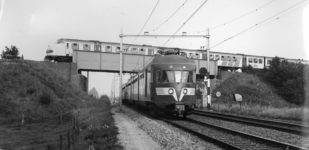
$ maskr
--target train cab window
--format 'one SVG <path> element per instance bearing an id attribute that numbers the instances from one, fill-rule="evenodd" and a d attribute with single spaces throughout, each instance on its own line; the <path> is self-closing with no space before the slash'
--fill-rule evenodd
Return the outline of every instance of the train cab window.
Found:
<path id="1" fill-rule="evenodd" d="M 112 52 L 112 47 L 110 46 L 106 46 L 105 49 L 106 52 Z"/>
<path id="2" fill-rule="evenodd" d="M 72 49 L 75 50 L 79 50 L 79 44 L 76 43 L 72 43 Z"/>
<path id="3" fill-rule="evenodd" d="M 132 54 L 137 54 L 138 53 L 137 48 L 132 48 Z"/>
<path id="4" fill-rule="evenodd" d="M 249 57 L 248 62 L 251 63 L 253 62 L 251 57 L 250 59 Z"/>
<path id="5" fill-rule="evenodd" d="M 261 59 L 259 59 L 259 64 L 262 64 L 263 62 L 263 60 Z"/>
<path id="6" fill-rule="evenodd" d="M 254 58 L 254 63 L 258 63 L 258 59 L 256 58 Z"/>
<path id="7" fill-rule="evenodd" d="M 157 76 L 156 81 L 158 82 L 169 83 L 167 82 L 172 83 L 178 82 L 188 83 L 186 82 L 192 83 L 193 81 L 193 71 L 171 71 L 157 70 Z"/>

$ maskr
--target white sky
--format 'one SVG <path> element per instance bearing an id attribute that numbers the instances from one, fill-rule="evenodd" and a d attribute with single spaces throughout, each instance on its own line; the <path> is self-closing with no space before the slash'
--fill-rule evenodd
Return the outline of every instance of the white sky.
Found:
<path id="1" fill-rule="evenodd" d="M 0 50 L 4 50 L 5 46 L 15 45 L 19 48 L 20 52 L 26 59 L 35 60 L 43 60 L 47 47 L 55 42 L 58 38 L 69 38 L 89 40 L 97 40 L 111 42 L 120 42 L 119 38 L 120 28 L 122 27 L 125 34 L 138 34 L 148 18 L 158 0 L 46 0 L 0 0 Z M 208 0 L 204 6 L 190 19 L 178 33 L 187 32 L 187 34 L 205 34 L 205 32 L 197 32 L 220 25 L 254 10 L 270 2 L 270 4 L 250 14 L 216 29 L 210 30 L 210 47 L 258 23 L 300 2 L 304 2 L 280 15 L 278 19 L 225 42 L 211 49 L 213 51 L 268 56 L 276 56 L 295 59 L 308 59 L 309 43 L 309 9 L 308 5 L 300 8 L 298 7 L 309 2 L 309 0 L 272 0 Z M 175 11 L 186 1 L 184 0 L 161 0 L 158 5 L 149 21 L 142 32 L 148 31 L 152 34 L 159 34 L 172 35 L 183 24 L 205 0 L 188 0 L 184 6 L 166 23 L 154 32 L 152 31 L 160 25 Z M 114 75 L 105 73 L 90 73 L 90 89 L 94 87 L 98 90 L 99 94 L 110 94 L 111 83 Z M 173 39 L 164 46 L 198 49 L 205 44 L 205 39 Z M 139 38 L 133 44 L 145 44 L 157 46 L 162 46 L 168 39 L 149 39 Z M 125 38 L 124 43 L 131 43 L 135 38 Z"/>

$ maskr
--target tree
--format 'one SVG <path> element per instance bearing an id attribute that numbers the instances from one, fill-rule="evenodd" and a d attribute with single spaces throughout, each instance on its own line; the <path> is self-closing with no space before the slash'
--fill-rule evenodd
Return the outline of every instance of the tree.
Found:
<path id="1" fill-rule="evenodd" d="M 17 47 L 12 45 L 11 44 L 11 48 L 10 48 L 6 46 L 5 47 L 5 51 L 3 50 L 1 55 L 2 59 L 18 59 L 19 51 Z"/>
<path id="2" fill-rule="evenodd" d="M 304 103 L 305 99 L 305 90 L 304 88 L 306 80 L 305 81 L 304 75 L 306 67 L 304 64 L 298 63 L 292 63 L 285 60 L 281 60 L 280 58 L 276 57 L 271 60 L 269 69 L 267 71 L 265 76 L 267 81 L 272 84 L 276 89 L 277 87 L 277 93 L 283 98 L 289 102 L 301 105 L 302 104 Z"/>

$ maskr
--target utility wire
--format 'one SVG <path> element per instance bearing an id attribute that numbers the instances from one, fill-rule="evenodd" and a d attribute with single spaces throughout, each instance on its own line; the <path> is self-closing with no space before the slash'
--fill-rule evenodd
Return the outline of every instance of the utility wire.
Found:
<path id="1" fill-rule="evenodd" d="M 146 25 L 151 17 L 156 8 L 160 1 L 161 0 L 158 0 L 155 6 L 147 20 L 142 28 L 138 34 L 138 36 L 137 35 L 131 44 L 132 45 L 138 37 Z M 138 64 L 140 57 L 139 55 L 137 63 L 135 67 L 135 69 Z"/>
<path id="2" fill-rule="evenodd" d="M 305 2 L 307 0 L 303 0 L 296 4 L 276 14 L 256 24 L 236 34 L 235 35 L 220 42 L 209 48 L 211 49 L 229 40 L 245 33 L 251 31 L 267 24 L 273 21 L 280 19 L 279 15 L 295 7 L 301 3 Z M 282 17 L 292 12 L 293 12 L 298 9 L 308 4 L 309 3 L 305 3 L 305 4 L 296 9 L 281 16 Z M 273 19 L 274 17 L 274 19 L 275 20 L 270 20 Z M 277 18 L 276 16 L 278 16 Z M 274 16 L 275 17 L 276 17 L 275 19 Z M 267 22 L 268 21 L 270 22 Z"/>
<path id="3" fill-rule="evenodd" d="M 274 0 L 265 4 L 260 7 L 253 10 L 240 16 L 233 19 L 229 21 L 227 21 L 227 22 L 220 25 L 214 26 L 216 27 L 211 27 L 210 30 L 212 30 L 226 25 L 237 20 L 239 20 L 239 19 L 244 17 L 250 14 L 258 11 L 259 10 L 272 3 L 277 0 Z M 197 33 L 204 32 L 206 32 L 206 30 L 201 30 L 203 31 L 197 31 Z"/>
<path id="4" fill-rule="evenodd" d="M 161 0 L 158 0 L 158 1 L 155 6 L 147 20 L 142 28 L 138 34 L 138 35 L 134 40 L 132 43 L 133 44 L 140 34 L 148 22 L 151 17 L 157 6 L 160 1 Z"/>
<path id="5" fill-rule="evenodd" d="M 275 1 L 277 0 L 274 0 L 270 2 L 266 4 L 264 4 L 264 5 L 260 7 L 245 14 L 238 17 L 227 22 L 217 26 L 210 28 L 210 30 L 220 27 L 235 21 L 248 15 L 259 10 L 260 9 L 274 2 Z"/>
<path id="6" fill-rule="evenodd" d="M 164 46 L 169 42 L 171 38 L 173 38 L 178 31 L 193 17 L 197 12 L 208 0 L 205 0 L 201 6 L 186 20 L 174 34 L 169 38 L 163 46 Z"/>
<path id="7" fill-rule="evenodd" d="M 171 19 L 181 8 L 185 5 L 188 0 L 186 0 L 173 14 L 164 22 L 155 29 L 154 28 L 153 32 L 157 30 L 163 25 L 167 22 L 170 20 L 168 19 Z"/>

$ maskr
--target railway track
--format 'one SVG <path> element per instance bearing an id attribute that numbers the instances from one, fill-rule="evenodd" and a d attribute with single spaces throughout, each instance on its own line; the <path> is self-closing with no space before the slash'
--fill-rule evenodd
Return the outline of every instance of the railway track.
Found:
<path id="1" fill-rule="evenodd" d="M 210 117 L 224 120 L 236 122 L 251 125 L 256 126 L 273 129 L 280 131 L 282 131 L 299 135 L 309 136 L 309 126 L 299 124 L 295 124 L 284 122 L 274 121 L 263 119 L 252 118 L 241 116 L 232 115 L 214 112 L 206 111 L 196 110 L 192 113 L 196 115 L 197 115 Z"/>
<path id="2" fill-rule="evenodd" d="M 229 129 L 212 125 L 194 120 L 190 119 L 182 120 L 177 119 L 159 118 L 169 124 L 182 129 L 207 141 L 213 142 L 219 145 L 225 149 L 252 149 L 250 150 L 259 149 L 270 149 L 291 150 L 305 150 L 306 148 L 301 147 L 290 144 L 277 141 L 250 134 Z"/>

